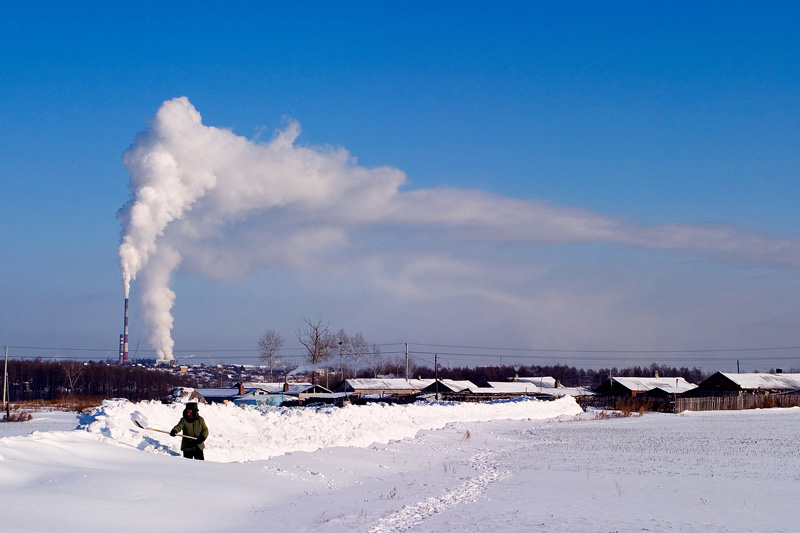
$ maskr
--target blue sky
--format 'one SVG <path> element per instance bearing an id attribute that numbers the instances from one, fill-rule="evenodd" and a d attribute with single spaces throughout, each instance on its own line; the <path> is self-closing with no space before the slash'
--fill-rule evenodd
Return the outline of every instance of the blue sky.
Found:
<path id="1" fill-rule="evenodd" d="M 753 231 L 767 240 L 750 257 L 709 249 L 708 235 L 678 246 L 647 246 L 640 237 L 521 244 L 507 237 L 452 239 L 443 233 L 433 240 L 382 224 L 346 229 L 348 262 L 327 255 L 331 271 L 258 261 L 245 272 L 214 276 L 186 261 L 169 284 L 176 293 L 174 335 L 177 350 L 251 348 L 264 329 L 277 329 L 292 346 L 302 317 L 318 318 L 379 343 L 403 342 L 535 349 L 637 351 L 684 350 L 680 353 L 595 354 L 593 359 L 541 351 L 519 362 L 561 362 L 583 366 L 659 362 L 732 370 L 736 359 L 750 362 L 744 368 L 800 367 L 800 349 L 685 353 L 692 350 L 798 346 L 800 156 L 800 43 L 797 8 L 790 3 L 764 7 L 756 3 L 674 3 L 659 6 L 631 3 L 550 5 L 531 3 L 339 3 L 279 4 L 142 3 L 104 6 L 44 2 L 0 5 L 0 235 L 5 253 L 0 264 L 0 341 L 3 345 L 85 349 L 116 350 L 122 314 L 116 211 L 131 197 L 122 154 L 148 126 L 163 102 L 185 95 L 205 124 L 263 144 L 293 120 L 303 129 L 294 144 L 320 151 L 342 147 L 364 168 L 391 167 L 406 174 L 400 192 L 447 189 L 472 191 L 610 218 L 638 230 L 676 224 L 685 229 L 720 222 L 735 228 L 740 245 Z M 149 350 L 147 329 L 133 285 L 132 343 Z M 427 283 L 400 287 L 413 270 Z M 436 276 L 418 267 L 436 263 Z M 442 290 L 468 284 L 474 291 Z M 768 252 L 785 248 L 781 261 Z"/>

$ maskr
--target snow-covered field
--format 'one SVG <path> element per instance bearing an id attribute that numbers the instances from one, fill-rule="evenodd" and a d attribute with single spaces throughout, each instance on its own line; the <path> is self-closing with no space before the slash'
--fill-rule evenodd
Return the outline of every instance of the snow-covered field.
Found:
<path id="1" fill-rule="evenodd" d="M 0 424 L 0 500 L 3 506 L 1 531 L 268 531 L 470 531 L 475 530 L 593 532 L 628 531 L 800 531 L 800 513 L 795 502 L 800 484 L 800 408 L 646 416 L 603 420 L 581 411 L 571 398 L 553 402 L 521 401 L 474 405 L 353 406 L 348 408 L 262 409 L 202 405 L 201 411 L 211 431 L 204 463 L 179 457 L 179 439 L 135 427 L 134 418 L 146 426 L 167 430 L 179 420 L 181 407 L 149 403 L 108 402 L 90 416 L 42 412 L 32 422 Z"/>

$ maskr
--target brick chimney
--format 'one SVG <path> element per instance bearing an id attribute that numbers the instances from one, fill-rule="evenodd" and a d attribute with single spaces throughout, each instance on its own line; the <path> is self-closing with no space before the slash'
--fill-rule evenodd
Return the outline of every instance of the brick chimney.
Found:
<path id="1" fill-rule="evenodd" d="M 244 384 L 240 382 L 238 385 L 239 392 L 237 393 L 240 395 L 244 395 L 245 391 Z"/>

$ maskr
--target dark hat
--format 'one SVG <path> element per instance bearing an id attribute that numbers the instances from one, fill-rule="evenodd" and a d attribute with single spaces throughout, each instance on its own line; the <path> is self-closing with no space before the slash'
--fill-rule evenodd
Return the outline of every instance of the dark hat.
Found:
<path id="1" fill-rule="evenodd" d="M 182 414 L 184 418 L 187 417 L 187 413 L 190 409 L 193 412 L 192 419 L 196 419 L 199 415 L 198 408 L 198 402 L 188 402 L 185 406 Z"/>

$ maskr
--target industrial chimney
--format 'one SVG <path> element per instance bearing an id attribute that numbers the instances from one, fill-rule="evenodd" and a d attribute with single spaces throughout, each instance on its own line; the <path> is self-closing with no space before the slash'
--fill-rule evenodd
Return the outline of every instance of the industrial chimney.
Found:
<path id="1" fill-rule="evenodd" d="M 121 347 L 120 358 L 120 363 L 128 363 L 128 314 L 129 302 L 128 298 L 125 298 L 124 325 Z"/>

